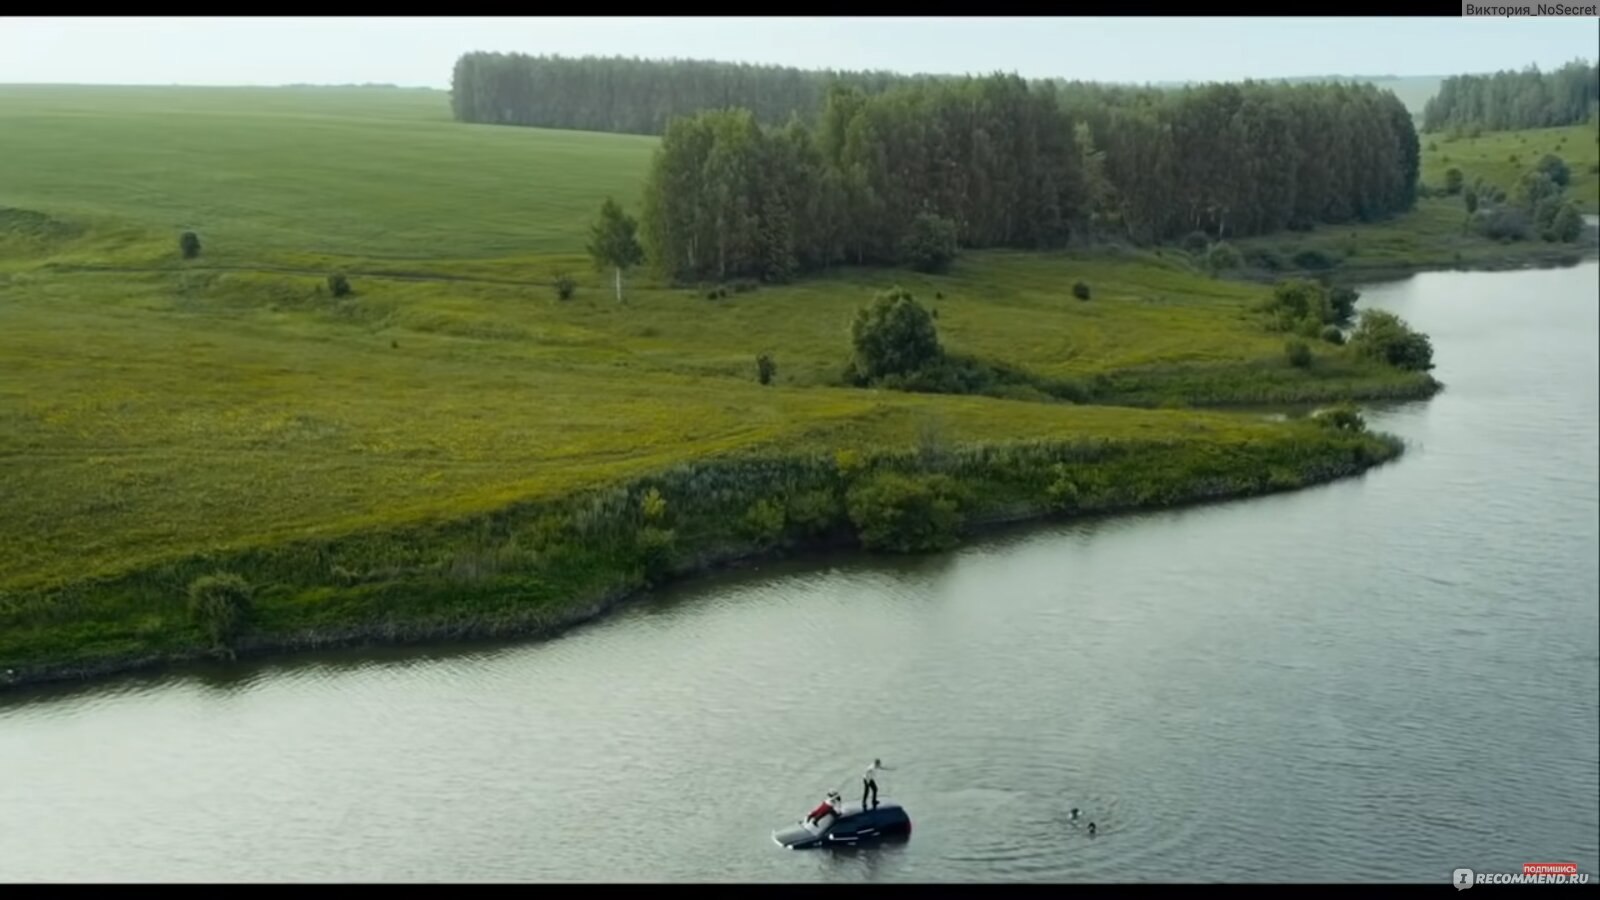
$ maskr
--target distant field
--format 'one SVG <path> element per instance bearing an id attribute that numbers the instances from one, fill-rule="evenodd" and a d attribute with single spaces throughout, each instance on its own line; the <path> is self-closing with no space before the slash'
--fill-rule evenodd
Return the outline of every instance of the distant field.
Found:
<path id="1" fill-rule="evenodd" d="M 1600 213 L 1600 172 L 1595 171 L 1600 162 L 1600 133 L 1594 124 L 1540 130 L 1486 133 L 1476 138 L 1452 138 L 1444 134 L 1425 134 L 1421 136 L 1423 150 L 1422 167 L 1424 181 L 1440 186 L 1449 167 L 1462 169 L 1468 183 L 1478 176 L 1510 192 L 1522 174 L 1535 165 L 1544 154 L 1553 153 L 1567 162 L 1573 178 L 1567 192 L 1579 201 L 1586 213 Z"/>
<path id="2" fill-rule="evenodd" d="M 208 242 L 211 261 L 256 261 L 277 252 L 396 258 L 469 258 L 582 250 L 578 236 L 606 194 L 632 206 L 641 188 L 654 138 L 460 125 L 449 120 L 447 94 L 435 91 L 311 88 L 100 88 L 0 86 L 0 204 L 140 226 L 164 233 L 193 228 Z"/>
<path id="3" fill-rule="evenodd" d="M 1267 426 L 1219 415 L 861 391 L 831 387 L 846 357 L 849 316 L 880 287 L 902 282 L 934 309 L 947 347 L 1059 378 L 1117 377 L 1144 402 L 1217 401 L 1217 390 L 1253 397 L 1404 388 L 1406 377 L 1322 344 L 1309 371 L 1286 365 L 1281 335 L 1267 334 L 1247 312 L 1264 288 L 1202 276 L 1183 253 L 970 254 L 946 277 L 855 270 L 715 301 L 635 275 L 622 306 L 583 256 L 586 226 L 605 195 L 635 206 L 653 144 L 650 138 L 452 124 L 442 92 L 395 90 L 0 87 L 0 461 L 0 589 L 63 583 L 88 575 L 134 570 L 186 554 L 466 515 L 723 451 L 911 445 L 932 428 L 950 441 L 1148 436 L 1183 441 Z M 335 302 L 321 285 L 332 270 L 349 272 L 356 296 Z M 778 361 L 777 387 L 755 384 L 753 358 L 766 351 Z M 579 277 L 578 298 L 557 302 L 549 282 L 563 268 Z M 186 227 L 202 235 L 200 259 L 179 261 L 175 236 Z M 1090 303 L 1071 298 L 1070 286 L 1081 278 L 1094 288 Z"/>

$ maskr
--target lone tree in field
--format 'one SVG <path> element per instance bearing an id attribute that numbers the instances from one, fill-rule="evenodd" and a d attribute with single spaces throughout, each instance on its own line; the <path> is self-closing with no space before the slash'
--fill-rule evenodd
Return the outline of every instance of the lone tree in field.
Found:
<path id="1" fill-rule="evenodd" d="M 625 270 L 641 262 L 645 256 L 637 238 L 638 222 L 626 214 L 614 200 L 608 197 L 602 205 L 598 219 L 592 228 L 588 251 L 599 269 L 612 268 L 615 273 L 616 291 L 618 302 L 622 302 L 622 277 Z"/>
<path id="2" fill-rule="evenodd" d="M 192 231 L 185 231 L 180 235 L 179 244 L 183 259 L 193 259 L 199 255 L 201 248 L 201 243 L 196 233 Z"/>
<path id="3" fill-rule="evenodd" d="M 877 295 L 871 304 L 859 310 L 852 324 L 851 333 L 856 371 L 871 382 L 888 375 L 911 374 L 939 360 L 943 354 L 932 318 L 909 292 L 897 287 Z"/>

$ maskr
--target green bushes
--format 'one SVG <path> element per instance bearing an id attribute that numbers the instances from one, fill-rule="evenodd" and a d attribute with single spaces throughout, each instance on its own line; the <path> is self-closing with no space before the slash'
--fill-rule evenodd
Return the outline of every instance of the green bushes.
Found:
<path id="1" fill-rule="evenodd" d="M 884 471 L 850 488 L 847 501 L 849 515 L 858 532 L 862 545 L 868 549 L 901 552 L 924 552 L 950 548 L 958 542 L 964 521 L 963 510 L 966 493 L 954 480 L 942 475 L 914 476 Z"/>
<path id="2" fill-rule="evenodd" d="M 796 536 L 802 538 L 817 537 L 831 530 L 839 524 L 845 513 L 837 493 L 829 489 L 797 490 L 789 495 L 785 509 L 787 525 Z"/>
<path id="3" fill-rule="evenodd" d="M 1320 283 L 1304 279 L 1290 279 L 1276 283 L 1272 296 L 1260 306 L 1260 310 L 1268 315 L 1271 326 L 1277 330 L 1303 333 L 1311 337 L 1318 337 L 1324 325 L 1339 325 L 1349 320 L 1359 295 L 1356 291 L 1341 287 L 1330 290 Z"/>
<path id="4" fill-rule="evenodd" d="M 79 639 L 83 621 L 60 618 L 64 598 L 41 592 L 0 607 L 0 663 L 16 667 L 228 648 L 246 629 L 255 648 L 292 645 L 312 634 L 500 634 L 522 632 L 591 608 L 598 599 L 661 583 L 693 564 L 729 559 L 798 541 L 855 537 L 866 547 L 895 553 L 946 549 L 974 524 L 1054 512 L 1082 514 L 1256 493 L 1273 487 L 1329 480 L 1396 454 L 1400 448 L 1387 438 L 1319 424 L 1238 427 L 1242 430 L 1128 439 L 911 446 L 870 453 L 848 448 L 833 452 L 716 457 L 676 466 L 633 481 L 463 519 L 179 560 L 95 586 L 96 642 Z M 147 624 L 187 588 L 191 615 L 170 624 Z"/>
<path id="5" fill-rule="evenodd" d="M 1312 362 L 1312 356 L 1309 346 L 1302 340 L 1291 340 L 1286 343 L 1285 348 L 1286 356 L 1290 365 L 1296 368 L 1308 368 Z"/>
<path id="6" fill-rule="evenodd" d="M 928 273 L 939 273 L 947 270 L 958 254 L 957 227 L 952 220 L 927 212 L 920 214 L 914 219 L 902 245 L 901 255 L 905 262 L 915 270 Z"/>
<path id="7" fill-rule="evenodd" d="M 352 288 L 346 275 L 338 273 L 328 275 L 326 281 L 330 294 L 335 298 L 342 298 L 352 294 Z"/>
<path id="8" fill-rule="evenodd" d="M 1237 269 L 1243 264 L 1243 259 L 1237 250 L 1231 245 L 1225 242 L 1218 242 L 1209 249 L 1206 256 L 1206 266 L 1209 271 L 1216 273 Z"/>
<path id="9" fill-rule="evenodd" d="M 770 385 L 776 374 L 776 367 L 775 362 L 769 354 L 761 354 L 756 357 L 757 379 L 761 385 Z"/>
<path id="10" fill-rule="evenodd" d="M 245 624 L 250 612 L 251 593 L 248 583 L 241 577 L 233 573 L 220 572 L 195 578 L 188 586 L 188 608 L 194 623 L 204 632 L 214 649 L 227 650 Z"/>
<path id="11" fill-rule="evenodd" d="M 1575 242 L 1581 234 L 1583 226 L 1582 217 L 1574 203 L 1569 200 L 1560 204 L 1544 232 L 1543 237 L 1548 241 Z"/>
<path id="12" fill-rule="evenodd" d="M 1322 330 L 1320 334 L 1321 340 L 1334 345 L 1342 345 L 1346 341 L 1342 330 L 1338 327 L 1334 325 L 1327 325 Z"/>
<path id="13" fill-rule="evenodd" d="M 785 508 L 777 502 L 767 499 L 763 499 L 755 502 L 746 512 L 741 521 L 743 534 L 761 545 L 772 545 L 783 537 L 786 524 L 786 515 Z"/>
<path id="14" fill-rule="evenodd" d="M 1366 310 L 1349 343 L 1365 355 L 1378 359 L 1398 368 L 1411 371 L 1426 371 L 1433 368 L 1431 342 L 1427 335 L 1413 330 L 1404 320 L 1389 312 L 1378 310 Z"/>
<path id="15" fill-rule="evenodd" d="M 558 273 L 555 278 L 553 284 L 553 289 L 558 300 L 563 301 L 571 300 L 575 295 L 577 287 L 577 281 L 567 273 Z"/>
<path id="16" fill-rule="evenodd" d="M 201 242 L 196 233 L 192 231 L 185 231 L 180 235 L 179 242 L 180 253 L 183 259 L 194 259 L 201 253 Z"/>
<path id="17" fill-rule="evenodd" d="M 1320 411 L 1313 416 L 1314 421 L 1322 427 L 1334 430 L 1355 433 L 1365 432 L 1366 424 L 1364 419 L 1353 405 L 1347 403 L 1326 410 Z"/>
<path id="18" fill-rule="evenodd" d="M 1536 166 L 1536 170 L 1562 189 L 1570 184 L 1570 170 L 1565 161 L 1555 154 L 1545 154 Z"/>
<path id="19" fill-rule="evenodd" d="M 1074 297 L 1081 301 L 1089 301 L 1091 298 L 1091 291 L 1090 287 L 1086 282 L 1079 280 L 1073 285 L 1072 292 Z"/>
<path id="20" fill-rule="evenodd" d="M 854 353 L 852 362 L 857 373 L 870 382 L 892 375 L 910 376 L 940 360 L 943 354 L 932 318 L 908 291 L 897 287 L 879 294 L 873 302 L 859 310 L 852 324 L 851 336 Z"/>

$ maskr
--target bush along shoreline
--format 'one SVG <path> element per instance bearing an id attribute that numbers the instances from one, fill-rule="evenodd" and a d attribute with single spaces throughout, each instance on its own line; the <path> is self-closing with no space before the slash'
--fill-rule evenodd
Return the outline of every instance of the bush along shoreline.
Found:
<path id="1" fill-rule="evenodd" d="M 125 575 L 0 596 L 0 687 L 94 678 L 188 661 L 253 657 L 319 648 L 549 635 L 600 616 L 650 589 L 718 567 L 806 552 L 856 547 L 872 552 L 909 553 L 945 550 L 982 531 L 1011 523 L 1170 507 L 1288 490 L 1355 475 L 1403 453 L 1399 439 L 1369 432 L 1353 409 L 1340 408 L 1298 423 L 1253 426 L 1181 440 L 1044 442 L 950 447 L 928 438 L 914 451 L 875 453 L 853 450 L 801 456 L 751 455 L 710 459 L 563 499 L 516 505 L 474 519 L 193 557 Z"/>

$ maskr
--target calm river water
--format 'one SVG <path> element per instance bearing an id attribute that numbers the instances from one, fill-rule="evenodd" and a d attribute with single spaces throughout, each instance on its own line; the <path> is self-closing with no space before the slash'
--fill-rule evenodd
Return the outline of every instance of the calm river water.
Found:
<path id="1" fill-rule="evenodd" d="M 1369 421 L 1410 441 L 1406 457 L 1356 480 L 1271 498 L 1019 532 L 932 559 L 792 563 L 710 579 L 552 642 L 456 651 L 327 654 L 271 665 L 0 696 L 0 880 L 1239 880 L 1447 881 L 1453 868 L 1517 872 L 1524 861 L 1563 861 L 1600 874 L 1600 502 L 1599 267 L 1565 270 L 1427 275 L 1367 289 L 1362 303 L 1392 309 L 1432 335 L 1446 392 L 1430 401 L 1371 411 Z M 846 855 L 780 851 L 768 837 L 837 786 L 853 792 L 862 767 L 877 756 L 888 766 L 883 794 L 905 804 L 916 826 L 909 844 Z M 1093 839 L 1067 819 L 1074 805 L 1101 828 Z"/>

